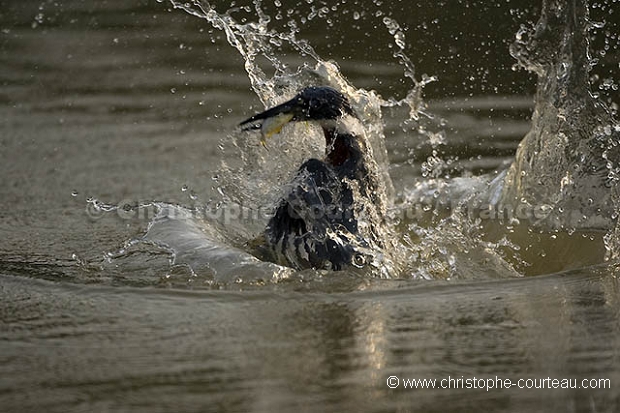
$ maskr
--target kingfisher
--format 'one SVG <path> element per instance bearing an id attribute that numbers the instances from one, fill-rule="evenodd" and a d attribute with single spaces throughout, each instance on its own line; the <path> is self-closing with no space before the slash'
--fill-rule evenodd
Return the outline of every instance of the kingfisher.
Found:
<path id="1" fill-rule="evenodd" d="M 321 159 L 312 158 L 303 162 L 289 185 L 286 193 L 278 202 L 274 214 L 269 220 L 257 248 L 262 258 L 297 269 L 328 269 L 336 271 L 353 267 L 362 268 L 373 263 L 384 246 L 382 229 L 386 224 L 386 208 L 387 198 L 378 167 L 366 138 L 362 122 L 343 93 L 329 86 L 312 86 L 305 88 L 290 100 L 251 117 L 240 124 L 241 130 L 260 130 L 262 134 L 261 141 L 264 145 L 267 138 L 281 131 L 284 126 L 291 122 L 312 122 L 319 125 L 325 137 L 325 156 Z"/>

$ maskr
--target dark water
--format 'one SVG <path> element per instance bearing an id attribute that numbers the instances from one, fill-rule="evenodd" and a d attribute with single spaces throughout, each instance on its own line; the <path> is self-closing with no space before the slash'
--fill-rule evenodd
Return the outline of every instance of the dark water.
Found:
<path id="1" fill-rule="evenodd" d="M 242 58 L 228 45 L 224 34 L 203 21 L 157 1 L 75 2 L 11 1 L 0 10 L 0 290 L 0 405 L 3 411 L 392 411 L 613 412 L 619 409 L 620 304 L 615 261 L 604 262 L 603 233 L 577 233 L 584 243 L 564 242 L 566 233 L 537 234 L 543 241 L 524 244 L 520 255 L 530 266 L 478 249 L 459 254 L 459 244 L 470 246 L 447 227 L 430 233 L 423 274 L 441 273 L 455 256 L 450 280 L 376 280 L 353 274 L 280 273 L 281 282 L 248 275 L 275 271 L 253 262 L 218 274 L 209 265 L 216 259 L 226 262 L 230 250 L 218 255 L 188 248 L 171 264 L 170 254 L 150 244 L 129 244 L 153 222 L 155 206 L 101 212 L 86 201 L 91 198 L 116 205 L 151 204 L 155 201 L 192 207 L 219 201 L 221 159 L 231 155 L 217 147 L 241 120 L 262 108 L 249 83 Z M 444 174 L 466 178 L 505 169 L 529 129 L 536 78 L 524 70 L 514 71 L 508 48 L 521 24 L 536 22 L 541 9 L 539 2 L 449 2 L 337 3 L 337 8 L 304 23 L 298 37 L 307 39 L 321 57 L 335 60 L 351 84 L 401 99 L 411 87 L 394 55 L 394 39 L 381 20 L 387 15 L 406 27 L 407 50 L 419 78 L 425 73 L 439 78 L 425 88 L 425 100 L 446 134 L 447 144 L 436 146 L 403 130 L 400 109 L 386 110 L 383 118 L 392 179 L 400 198 L 426 177 L 424 163 L 438 150 L 438 158 L 451 161 Z M 592 88 L 613 111 L 618 109 L 618 5 L 610 1 L 591 7 L 592 19 L 608 21 L 606 27 L 595 30 L 592 48 L 599 62 L 593 71 Z M 608 389 L 404 389 L 405 378 L 448 379 L 543 379 L 609 379 Z M 276 28 L 309 15 L 324 4 L 267 2 L 263 7 Z M 237 237 L 255 229 L 246 222 L 228 222 L 226 244 L 239 245 Z M 197 223 L 192 220 L 176 240 L 196 246 Z M 452 237 L 453 254 L 445 254 L 437 240 Z M 280 57 L 291 66 L 301 64 L 301 57 L 291 52 Z M 399 389 L 388 389 L 389 376 L 401 378 Z M 235 17 L 255 19 L 254 12 L 239 11 Z"/>

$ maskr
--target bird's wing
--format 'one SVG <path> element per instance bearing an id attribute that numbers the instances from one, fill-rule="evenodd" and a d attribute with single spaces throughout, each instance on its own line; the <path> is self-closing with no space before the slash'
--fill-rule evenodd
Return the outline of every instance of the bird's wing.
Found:
<path id="1" fill-rule="evenodd" d="M 268 224 L 265 235 L 267 240 L 273 247 L 277 255 L 282 256 L 299 267 L 322 267 L 329 261 L 335 270 L 351 262 L 355 250 L 350 244 L 350 239 L 357 231 L 355 218 L 352 214 L 353 195 L 347 183 L 339 178 L 331 166 L 317 159 L 310 159 L 301 166 L 296 177 L 292 182 L 288 193 L 282 200 Z"/>

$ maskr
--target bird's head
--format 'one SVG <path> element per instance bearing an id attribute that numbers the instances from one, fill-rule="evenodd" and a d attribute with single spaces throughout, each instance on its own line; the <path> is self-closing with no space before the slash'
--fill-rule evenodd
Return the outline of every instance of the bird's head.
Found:
<path id="1" fill-rule="evenodd" d="M 290 100 L 251 117 L 240 124 L 243 130 L 260 129 L 265 139 L 279 132 L 288 122 L 311 121 L 316 121 L 324 125 L 334 122 L 347 115 L 355 116 L 347 98 L 340 92 L 331 87 L 323 86 L 311 86 L 304 89 Z"/>

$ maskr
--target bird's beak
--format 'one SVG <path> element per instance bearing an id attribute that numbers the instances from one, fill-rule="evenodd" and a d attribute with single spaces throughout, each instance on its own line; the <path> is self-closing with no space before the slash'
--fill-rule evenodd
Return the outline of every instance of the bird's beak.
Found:
<path id="1" fill-rule="evenodd" d="M 295 118 L 295 100 L 290 100 L 282 104 L 255 115 L 240 123 L 243 131 L 260 129 L 262 136 L 261 142 L 264 146 L 266 143 L 266 139 L 280 132 L 285 125 Z"/>

